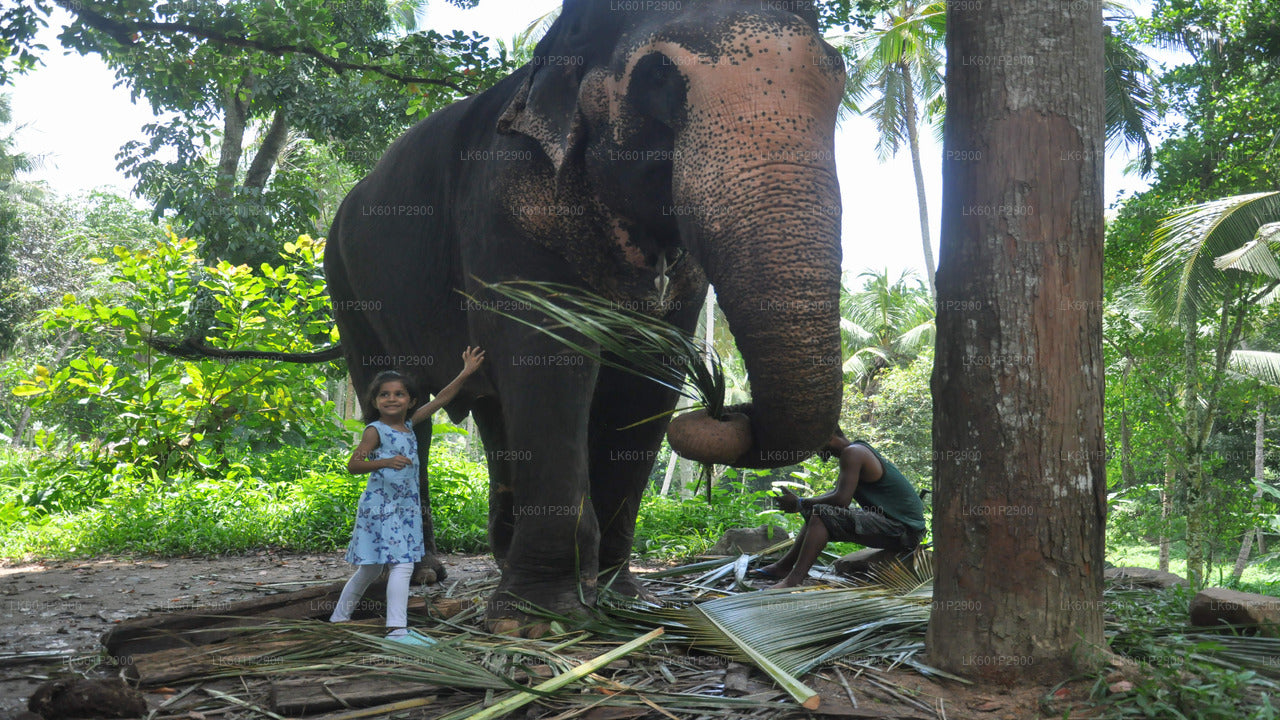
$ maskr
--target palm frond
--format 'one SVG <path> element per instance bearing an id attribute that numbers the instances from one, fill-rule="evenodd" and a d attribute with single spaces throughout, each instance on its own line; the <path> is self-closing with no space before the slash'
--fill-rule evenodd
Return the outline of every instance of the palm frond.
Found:
<path id="1" fill-rule="evenodd" d="M 1214 265 L 1218 270 L 1231 269 L 1256 273 L 1280 280 L 1280 265 L 1277 261 L 1276 253 L 1280 248 L 1280 222 L 1265 224 L 1258 229 L 1256 237 L 1236 250 L 1214 259 Z"/>
<path id="2" fill-rule="evenodd" d="M 1231 369 L 1241 374 L 1271 386 L 1280 387 L 1280 353 L 1243 350 L 1236 350 L 1230 355 L 1229 362 Z"/>
<path id="3" fill-rule="evenodd" d="M 479 305 L 545 334 L 598 363 L 651 380 L 703 405 L 713 418 L 723 414 L 726 384 L 722 365 L 714 349 L 674 325 L 620 306 L 600 296 L 572 286 L 525 281 L 485 284 L 484 288 L 543 314 L 548 322 L 540 323 L 526 316 L 501 310 L 491 303 Z"/>
<path id="4" fill-rule="evenodd" d="M 1216 303 L 1229 286 L 1230 280 L 1214 264 L 1214 259 L 1238 249 L 1254 237 L 1261 226 L 1280 218 L 1280 192 L 1266 192 L 1227 197 L 1183 208 L 1162 221 L 1154 234 L 1152 246 L 1147 254 L 1144 284 L 1149 290 L 1154 309 L 1162 318 L 1179 317 Z"/>
<path id="5" fill-rule="evenodd" d="M 1140 150 L 1138 170 L 1144 175 L 1150 173 L 1153 161 L 1153 150 L 1149 137 L 1149 130 L 1157 124 L 1160 114 L 1156 81 L 1151 70 L 1151 59 L 1107 25 L 1105 31 L 1104 56 L 1105 117 L 1107 149 L 1136 147 Z"/>
<path id="6" fill-rule="evenodd" d="M 928 348 L 933 346 L 936 335 L 936 327 L 935 320 L 930 319 L 920 324 L 903 331 L 894 342 L 894 347 L 898 352 L 912 356 L 916 355 Z"/>

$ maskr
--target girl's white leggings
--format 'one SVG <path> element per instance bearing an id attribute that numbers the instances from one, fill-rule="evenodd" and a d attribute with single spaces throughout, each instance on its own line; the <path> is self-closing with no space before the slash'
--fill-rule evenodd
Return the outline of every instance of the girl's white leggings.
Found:
<path id="1" fill-rule="evenodd" d="M 414 563 L 391 564 L 387 585 L 387 627 L 393 630 L 407 628 L 407 607 L 410 580 L 413 571 Z M 342 622 L 350 620 L 357 604 L 368 587 L 381 573 L 383 565 L 359 565 L 356 572 L 345 585 L 330 619 L 331 622 Z"/>

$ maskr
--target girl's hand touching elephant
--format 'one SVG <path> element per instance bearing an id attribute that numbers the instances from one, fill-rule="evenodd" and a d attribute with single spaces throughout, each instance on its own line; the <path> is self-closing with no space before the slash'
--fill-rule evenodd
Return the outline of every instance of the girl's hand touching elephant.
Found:
<path id="1" fill-rule="evenodd" d="M 484 351 L 477 347 L 468 347 L 462 354 L 464 365 L 463 373 L 468 375 L 474 373 L 482 363 L 484 359 Z"/>

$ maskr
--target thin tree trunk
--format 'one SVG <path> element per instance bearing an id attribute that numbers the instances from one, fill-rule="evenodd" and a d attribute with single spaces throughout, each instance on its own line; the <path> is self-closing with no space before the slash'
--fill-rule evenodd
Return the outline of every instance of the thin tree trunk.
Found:
<path id="1" fill-rule="evenodd" d="M 1261 500 L 1264 494 L 1261 486 L 1264 481 L 1265 471 L 1264 439 L 1265 435 L 1265 411 L 1263 402 L 1259 399 L 1255 432 L 1255 481 L 1259 486 L 1252 499 L 1251 514 L 1256 517 L 1258 513 Z M 1260 541 L 1261 535 L 1261 528 L 1256 528 L 1245 533 L 1236 561 L 1233 571 L 1233 579 L 1238 583 L 1247 564 L 1253 540 L 1256 534 Z"/>
<path id="2" fill-rule="evenodd" d="M 1188 579 L 1194 588 L 1204 587 L 1207 582 L 1206 553 L 1209 539 L 1206 520 L 1209 512 L 1205 488 L 1204 465 L 1204 450 L 1211 433 L 1230 355 L 1239 344 L 1243 332 L 1244 318 L 1251 304 L 1248 294 L 1241 294 L 1239 287 L 1231 286 L 1223 296 L 1219 318 L 1212 372 L 1207 391 L 1202 399 L 1196 394 L 1198 386 L 1188 379 L 1187 427 L 1189 461 L 1187 465 L 1187 511 Z M 1188 373 L 1195 373 L 1199 369 L 1196 340 L 1198 325 L 1193 318 L 1186 321 L 1184 344 Z"/>
<path id="3" fill-rule="evenodd" d="M 1172 498 L 1176 474 L 1176 465 L 1170 440 L 1170 446 L 1167 450 L 1166 455 L 1167 460 L 1164 483 L 1161 489 L 1161 533 L 1159 539 L 1159 571 L 1169 572 L 1170 550 L 1170 538 L 1168 532 L 1168 524 L 1172 511 Z"/>
<path id="4" fill-rule="evenodd" d="M 932 381 L 934 406 L 933 435 L 935 452 L 934 531 L 937 573 L 926 645 L 931 666 L 1001 684 L 1057 680 L 1097 668 L 1105 649 L 1102 612 L 1104 528 L 1107 505 L 1103 432 L 1102 276 L 1103 234 L 1103 24 L 1098 3 L 1066 10 L 1055 0 L 989 0 L 976 9 L 948 12 L 945 149 L 981 151 L 983 162 L 949 163 L 944 169 L 942 246 L 938 271 L 937 353 Z"/>
<path id="5" fill-rule="evenodd" d="M 24 409 L 15 426 L 13 434 L 10 440 L 11 445 L 17 446 L 25 444 L 23 438 L 33 412 L 28 404 Z M 64 338 L 50 366 L 57 367 L 79 336 L 79 331 L 71 331 Z"/>
<path id="6" fill-rule="evenodd" d="M 678 459 L 678 455 L 673 451 L 670 456 L 664 476 L 664 480 L 660 492 L 660 496 L 665 496 L 668 494 Z"/>
<path id="7" fill-rule="evenodd" d="M 1186 413 L 1184 429 L 1186 448 L 1185 476 L 1187 521 L 1186 526 L 1187 560 L 1188 579 L 1193 589 L 1203 588 L 1203 565 L 1202 494 L 1203 482 L 1201 452 L 1198 442 L 1201 411 L 1198 392 L 1197 324 L 1188 318 L 1184 326 L 1184 370 L 1186 374 L 1184 393 L 1184 405 Z"/>
<path id="8" fill-rule="evenodd" d="M 906 115 L 909 145 L 917 194 L 918 211 L 927 281 L 931 299 L 936 302 L 937 295 L 935 275 L 935 263 L 931 243 L 931 236 L 927 206 L 927 201 L 921 160 L 913 80 L 909 65 L 904 63 L 899 66 L 907 89 L 903 95 Z"/>
<path id="9" fill-rule="evenodd" d="M 276 110 L 272 122 L 247 172 L 243 185 L 248 188 L 260 189 L 264 187 L 275 165 L 288 136 L 288 126 L 284 110 Z"/>
<path id="10" fill-rule="evenodd" d="M 1129 488 L 1137 485 L 1136 474 L 1132 460 L 1132 429 L 1127 410 L 1128 382 L 1133 362 L 1131 358 L 1126 358 L 1122 375 L 1122 385 L 1125 389 L 1124 400 L 1121 405 L 1120 423 L 1121 465 L 1121 479 L 1122 487 Z"/>

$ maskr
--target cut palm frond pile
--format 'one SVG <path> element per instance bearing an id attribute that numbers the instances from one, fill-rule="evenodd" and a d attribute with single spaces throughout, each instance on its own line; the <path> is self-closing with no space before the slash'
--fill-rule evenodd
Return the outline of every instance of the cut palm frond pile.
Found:
<path id="1" fill-rule="evenodd" d="M 912 555 L 910 563 L 894 562 L 877 569 L 874 579 L 864 586 L 805 591 L 775 590 L 725 595 L 700 602 L 689 602 L 682 607 L 642 610 L 611 608 L 610 615 L 626 623 L 652 623 L 666 628 L 670 637 L 685 639 L 702 649 L 758 666 L 807 708 L 815 699 L 814 693 L 797 678 L 828 662 L 843 660 L 866 666 L 877 664 L 906 664 L 927 675 L 953 677 L 919 662 L 915 657 L 923 649 L 932 596 L 932 554 L 922 550 Z M 742 565 L 746 555 L 689 565 L 662 573 L 704 571 L 698 581 L 725 575 Z M 708 588 L 696 582 L 689 582 L 692 599 L 700 598 Z"/>
<path id="2" fill-rule="evenodd" d="M 485 289 L 545 315 L 551 324 L 539 324 L 526 317 L 498 309 L 492 304 L 480 304 L 496 313 L 546 334 L 573 350 L 601 364 L 648 379 L 677 392 L 702 406 L 714 418 L 723 414 L 726 384 L 721 362 L 715 350 L 680 328 L 648 315 L 631 310 L 593 293 L 568 285 L 527 281 L 484 284 Z"/>

